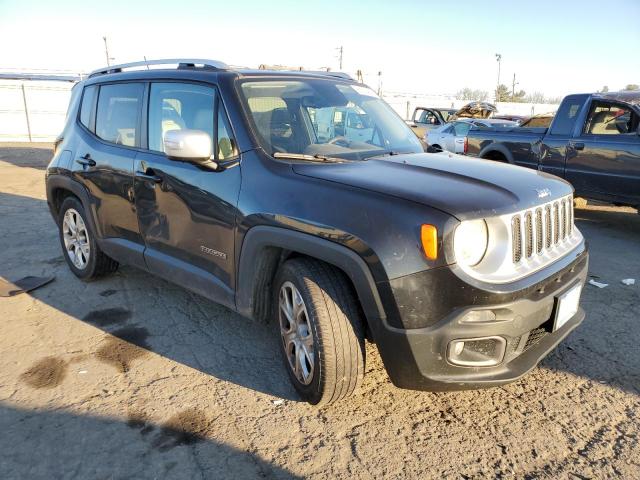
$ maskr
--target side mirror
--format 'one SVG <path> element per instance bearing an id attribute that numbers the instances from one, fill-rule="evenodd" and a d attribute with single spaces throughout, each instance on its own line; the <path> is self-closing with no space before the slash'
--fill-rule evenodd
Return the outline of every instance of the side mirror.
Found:
<path id="1" fill-rule="evenodd" d="M 209 134 L 200 130 L 183 129 L 181 130 L 171 130 L 165 133 L 163 144 L 166 155 L 170 158 L 194 162 L 194 163 L 210 165 L 215 162 L 211 162 L 212 152 L 212 140 Z"/>

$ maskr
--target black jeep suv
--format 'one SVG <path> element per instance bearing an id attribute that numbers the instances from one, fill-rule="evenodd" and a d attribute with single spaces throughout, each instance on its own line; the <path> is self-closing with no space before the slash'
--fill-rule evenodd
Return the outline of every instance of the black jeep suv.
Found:
<path id="1" fill-rule="evenodd" d="M 231 68 L 220 62 L 203 60 L 166 60 L 114 66 L 94 72 L 74 87 L 66 125 L 46 175 L 48 204 L 60 231 L 60 241 L 70 269 L 85 281 L 114 271 L 120 263 L 140 267 L 258 321 L 274 320 L 280 335 L 284 362 L 293 384 L 302 397 L 313 404 L 328 404 L 354 392 L 365 371 L 365 338 L 376 343 L 392 382 L 399 387 L 426 390 L 450 390 L 507 384 L 529 371 L 585 318 L 578 299 L 586 277 L 588 256 L 583 237 L 574 225 L 571 185 L 547 174 L 505 164 L 488 164 L 450 154 L 426 154 L 407 124 L 371 90 L 340 73 L 251 71 Z"/>

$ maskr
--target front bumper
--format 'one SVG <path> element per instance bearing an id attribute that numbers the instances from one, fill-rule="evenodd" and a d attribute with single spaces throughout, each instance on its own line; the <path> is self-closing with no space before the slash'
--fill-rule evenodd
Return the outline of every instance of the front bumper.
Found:
<path id="1" fill-rule="evenodd" d="M 421 328 L 400 328 L 391 325 L 393 317 L 382 323 L 373 333 L 387 371 L 394 385 L 403 388 L 434 391 L 458 390 L 496 386 L 514 381 L 532 369 L 585 318 L 581 308 L 559 329 L 552 331 L 558 297 L 576 285 L 583 285 L 586 279 L 588 266 L 588 253 L 585 249 L 551 265 L 525 285 L 520 283 L 517 290 L 489 291 L 465 283 L 447 267 L 414 274 L 390 286 L 398 306 L 396 320 L 411 324 L 416 314 L 415 304 L 424 309 L 431 308 L 429 325 Z M 467 339 L 497 336 L 506 339 L 506 349 L 503 360 L 498 365 L 486 367 L 453 365 L 447 358 L 447 350 L 452 340 Z M 472 310 L 491 310 L 496 315 L 496 320 L 482 323 L 464 323 L 463 318 Z M 421 284 L 430 290 L 419 298 L 416 294 Z M 413 304 L 407 300 L 411 296 L 414 300 Z M 439 319 L 433 321 L 433 312 Z M 465 305 L 458 305 L 462 298 Z"/>

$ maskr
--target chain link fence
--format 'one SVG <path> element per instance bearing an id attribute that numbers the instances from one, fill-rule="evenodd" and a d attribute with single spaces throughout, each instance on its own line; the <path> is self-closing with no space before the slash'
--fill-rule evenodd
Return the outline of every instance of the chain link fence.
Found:
<path id="1" fill-rule="evenodd" d="M 65 82 L 23 81 L 0 81 L 0 142 L 8 142 L 12 141 L 47 142 L 53 141 L 62 131 L 73 84 Z"/>

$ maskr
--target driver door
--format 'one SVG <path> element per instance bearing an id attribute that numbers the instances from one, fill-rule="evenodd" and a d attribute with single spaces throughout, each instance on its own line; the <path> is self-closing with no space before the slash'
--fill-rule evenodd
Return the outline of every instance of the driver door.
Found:
<path id="1" fill-rule="evenodd" d="M 214 87 L 195 84 L 171 82 L 163 83 L 150 83 L 148 107 L 148 150 L 138 153 L 135 160 L 135 202 L 140 228 L 146 247 L 144 255 L 148 269 L 155 274 L 199 293 L 227 306 L 233 305 L 233 292 L 235 288 L 234 255 L 234 236 L 237 211 L 236 207 L 241 181 L 239 162 L 227 116 Z M 166 131 L 188 129 L 204 131 L 211 137 L 216 161 L 225 163 L 225 168 L 213 170 L 194 163 L 171 159 L 164 153 L 163 138 Z"/>

